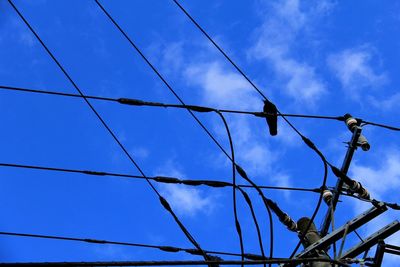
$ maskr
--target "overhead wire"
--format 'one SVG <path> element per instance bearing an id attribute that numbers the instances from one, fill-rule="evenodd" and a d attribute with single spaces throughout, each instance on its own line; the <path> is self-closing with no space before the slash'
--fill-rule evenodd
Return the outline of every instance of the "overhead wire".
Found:
<path id="1" fill-rule="evenodd" d="M 180 105 L 164 103 L 152 102 L 145 101 L 136 99 L 124 98 L 116 98 L 106 97 L 87 95 L 81 96 L 80 94 L 43 90 L 9 86 L 0 85 L 0 89 L 7 90 L 43 94 L 61 96 L 78 98 L 82 98 L 98 100 L 111 102 L 128 105 L 145 106 L 181 108 L 191 108 L 192 111 L 206 112 L 217 111 L 224 113 L 240 114 L 247 115 L 252 115 L 257 117 L 264 118 L 270 116 L 286 117 L 312 119 L 333 120 L 340 121 L 344 121 L 344 116 L 337 116 L 317 115 L 303 114 L 283 113 L 275 115 L 263 112 L 251 111 L 238 110 L 226 109 L 219 109 L 211 107 L 195 105 Z M 400 131 L 400 128 L 390 125 L 379 123 L 367 121 L 361 118 L 357 118 L 364 126 L 369 125 L 384 128 L 390 130 L 396 131 Z"/>
<path id="2" fill-rule="evenodd" d="M 189 186 L 197 186 L 201 185 L 219 188 L 229 186 L 230 188 L 233 184 L 228 182 L 217 180 L 181 179 L 174 177 L 155 176 L 153 177 L 127 174 L 123 173 L 108 172 L 102 171 L 88 170 L 84 170 L 61 168 L 33 165 L 28 165 L 9 163 L 0 162 L 0 167 L 8 167 L 26 169 L 33 169 L 45 171 L 63 172 L 70 173 L 77 173 L 96 176 L 109 176 L 122 178 L 141 179 L 146 179 L 152 180 L 159 183 L 166 183 L 183 184 Z M 258 187 L 262 189 L 279 190 L 287 190 L 309 192 L 320 193 L 320 188 L 307 188 L 287 187 L 271 186 L 259 185 Z M 244 188 L 255 188 L 251 185 L 243 184 L 238 184 L 237 187 Z"/>
<path id="3" fill-rule="evenodd" d="M 98 0 L 94 0 L 99 7 L 112 23 L 120 32 L 140 56 L 152 70 L 174 96 L 182 105 L 186 106 L 185 102 L 181 98 L 167 81 L 149 60 L 143 53 L 139 48 L 126 33 L 114 19 L 110 14 Z M 226 151 L 211 133 L 205 126 L 190 109 L 186 109 L 189 113 L 200 126 L 214 142 L 227 157 L 232 160 L 230 156 Z"/>
<path id="4" fill-rule="evenodd" d="M 184 252 L 193 255 L 200 255 L 201 251 L 194 249 L 185 248 L 172 246 L 156 245 L 137 243 L 105 240 L 90 238 L 82 238 L 72 237 L 53 235 L 45 235 L 28 233 L 12 232 L 0 231 L 0 235 L 4 236 L 25 237 L 43 239 L 47 239 L 67 241 L 71 241 L 88 243 L 97 244 L 105 244 L 126 246 L 146 248 L 157 249 L 166 252 L 174 253 L 177 252 Z M 204 250 L 205 253 L 210 254 L 229 256 L 235 256 L 240 257 L 243 255 L 238 253 L 225 252 L 209 250 Z M 263 259 L 262 256 L 254 254 L 244 254 L 244 257 L 248 259 Z"/>
<path id="5" fill-rule="evenodd" d="M 257 117 L 264 118 L 270 116 L 282 116 L 298 118 L 321 119 L 343 121 L 345 117 L 341 116 L 310 115 L 306 114 L 280 114 L 274 115 L 263 112 L 249 111 L 238 110 L 224 109 L 219 109 L 211 107 L 202 106 L 196 105 L 181 105 L 164 103 L 143 101 L 143 100 L 127 98 L 115 98 L 96 96 L 86 95 L 82 96 L 78 94 L 69 93 L 53 91 L 41 90 L 26 88 L 8 86 L 0 85 L 0 89 L 7 90 L 25 92 L 52 95 L 70 97 L 91 99 L 111 102 L 128 105 L 161 107 L 168 108 L 168 107 L 177 108 L 191 109 L 192 111 L 205 112 L 220 111 L 218 112 L 235 114 L 252 115 Z"/>
<path id="6" fill-rule="evenodd" d="M 236 178 L 235 159 L 235 155 L 233 142 L 229 127 L 225 118 L 220 112 L 216 112 L 220 117 L 223 122 L 224 125 L 226 130 L 229 142 L 231 152 L 232 166 L 232 184 L 233 208 L 235 224 L 235 227 L 239 238 L 240 248 L 242 255 L 241 259 L 244 260 L 244 247 L 243 238 L 240 221 L 239 220 L 237 212 L 237 208 L 236 187 Z M 252 207 L 251 202 L 247 202 L 251 208 L 252 212 L 253 211 Z M 260 236 L 259 230 L 258 232 L 258 238 L 261 239 L 261 234 Z M 262 249 L 262 254 L 264 257 L 264 252 Z M 258 226 L 258 222 L 256 225 L 258 230 Z M 256 218 L 254 222 L 257 222 Z M 243 196 L 246 197 L 245 193 Z M 244 267 L 243 263 L 241 266 Z M 262 240 L 261 243 L 262 245 Z"/>
<path id="7" fill-rule="evenodd" d="M 354 198 L 360 200 L 364 202 L 366 202 L 374 204 L 381 202 L 388 207 L 394 210 L 400 210 L 400 205 L 397 203 L 392 203 L 379 200 L 373 199 L 368 199 L 358 196 L 355 195 L 351 193 L 345 192 L 341 192 L 341 195 Z"/>
<path id="8" fill-rule="evenodd" d="M 87 99 L 85 98 L 83 93 L 78 86 L 53 54 L 46 45 L 41 38 L 22 14 L 12 1 L 13 0 L 8 0 L 9 3 L 18 15 L 36 38 L 40 43 L 47 53 L 49 55 L 71 84 L 82 97 L 86 103 L 96 116 L 104 127 L 109 133 L 125 154 L 136 168 L 142 175 L 146 177 L 143 171 L 139 166 L 114 133 L 101 116 Z M 170 214 L 178 225 L 181 230 L 187 238 L 198 250 L 202 251 L 201 247 L 180 220 L 172 209 L 167 201 L 158 191 L 154 186 L 148 178 L 146 180 L 148 184 L 158 197 L 162 205 Z M 204 252 L 203 255 L 204 259 L 207 260 L 207 256 Z"/>
<path id="9" fill-rule="evenodd" d="M 225 118 L 221 112 L 216 111 L 222 121 L 224 126 L 227 133 L 228 138 L 231 152 L 232 164 L 232 180 L 233 198 L 234 214 L 236 230 L 237 230 L 240 241 L 240 245 L 242 254 L 244 254 L 244 247 L 242 233 L 240 224 L 237 213 L 237 209 L 236 190 L 238 188 L 242 194 L 244 198 L 250 209 L 252 216 L 256 229 L 259 243 L 262 256 L 265 257 L 262 239 L 258 221 L 256 217 L 255 212 L 253 208 L 252 202 L 247 193 L 242 189 L 236 185 L 236 170 L 235 153 L 233 141 L 229 126 Z M 270 253 L 270 258 L 272 258 L 272 253 Z M 244 256 L 242 256 L 242 261 L 244 260 Z M 272 246 L 270 248 L 272 251 Z M 266 267 L 266 264 L 263 265 Z M 272 223 L 272 221 L 269 222 Z"/>
<path id="10" fill-rule="evenodd" d="M 81 92 L 81 97 L 85 99 L 85 100 L 97 115 L 99 116 L 98 114 L 93 108 L 87 100 L 86 98 L 77 87 L 73 82 L 74 81 L 70 80 L 79 92 L 80 94 Z M 315 217 L 315 216 L 317 212 L 321 201 L 322 195 L 321 196 L 319 200 L 319 205 L 318 203 L 317 208 L 312 217 L 312 218 Z M 303 142 L 305 137 L 295 128 L 294 129 L 292 125 L 293 130 L 294 130 L 303 138 Z M 55 58 L 52 55 L 53 60 L 55 60 L 57 64 L 63 70 L 61 66 Z M 289 124 L 290 125 L 292 124 L 288 121 L 287 120 L 284 115 L 279 113 Z M 42 44 L 49 53 L 51 54 L 49 50 L 46 47 L 43 42 L 41 42 Z M 314 147 L 313 151 L 314 150 L 318 153 L 319 150 L 313 145 Z M 261 91 L 260 90 L 261 95 L 267 100 L 265 96 L 264 96 Z M 382 127 L 382 125 L 377 124 L 374 125 L 377 126 Z M 9 0 L 10 4 L 14 6 L 14 10 L 15 8 L 15 7 L 11 2 L 10 0 Z M 64 71 L 63 71 L 67 76 L 68 77 L 69 77 L 67 73 Z M 95 0 L 97 4 L 98 3 L 100 5 L 97 0 Z M 33 31 L 33 30 L 30 26 L 31 31 Z M 137 165 L 137 167 L 140 172 L 140 167 L 139 169 Z M 370 123 L 369 124 L 373 125 L 375 124 Z M 326 164 L 326 158 L 325 161 L 323 160 Z M 313 147 L 309 145 L 312 149 Z M 17 13 L 20 13 L 17 11 L 16 9 Z M 25 19 L 23 19 L 26 23 Z M 179 96 L 177 96 L 178 98 L 179 100 Z M 222 147 L 221 147 L 223 151 L 224 151 Z M 256 87 L 255 85 L 252 86 Z M 188 111 L 190 112 L 189 108 Z M 103 11 L 105 11 L 104 8 Z M 232 62 L 231 62 L 231 63 L 235 64 Z M 249 82 L 251 82 L 250 79 Z M 198 122 L 202 123 L 199 121 L 198 121 Z M 227 155 L 228 157 L 230 156 L 228 155 Z M 326 180 L 326 179 L 327 178 L 323 179 Z M 322 184 L 325 185 L 325 184 L 326 183 Z M 173 1 L 176 2 L 175 0 Z M 126 37 L 129 39 L 127 36 Z M 154 70 L 156 71 L 155 68 Z M 100 119 L 102 122 L 101 118 Z M 205 130 L 207 131 L 206 128 Z M 325 168 L 326 170 L 326 165 Z M 392 128 L 394 128 L 393 126 Z M 389 127 L 388 129 L 390 129 Z M 215 139 L 214 141 L 216 141 Z M 184 106 L 184 103 L 183 104 Z M 321 154 L 322 156 L 322 153 Z"/>
<path id="11" fill-rule="evenodd" d="M 95 0 L 96 3 L 103 12 L 110 20 L 112 23 L 120 32 L 130 44 L 134 49 L 141 57 L 164 84 L 168 89 L 176 98 L 183 106 L 186 106 L 185 102 L 182 99 L 157 69 L 149 60 L 127 34 L 114 19 L 110 14 L 98 0 Z M 230 160 L 232 162 L 234 162 L 232 158 L 226 151 L 213 135 L 196 116 L 191 109 L 187 107 L 186 109 L 194 119 L 221 150 Z M 271 232 L 271 245 L 270 250 L 272 256 L 273 250 L 273 232 Z M 272 218 L 271 213 L 267 204 L 265 204 L 269 213 L 269 217 Z M 272 222 L 269 227 L 272 229 Z M 234 167 L 237 168 L 236 162 Z M 253 186 L 256 183 L 252 182 Z M 263 195 L 262 191 L 260 190 L 261 194 Z M 251 180 L 248 177 L 247 180 Z"/>
<path id="12" fill-rule="evenodd" d="M 93 267 L 96 266 L 192 266 L 207 265 L 211 266 L 216 265 L 229 265 L 233 266 L 242 264 L 247 266 L 249 265 L 274 264 L 298 264 L 310 262 L 325 262 L 340 266 L 348 267 L 349 266 L 341 261 L 329 259 L 313 258 L 290 259 L 282 258 L 278 258 L 274 259 L 259 260 L 249 261 L 226 260 L 226 261 L 217 260 L 195 261 L 191 260 L 181 261 L 125 261 L 91 262 L 45 262 L 37 263 L 33 262 L 17 263 L 0 263 L 0 266 L 32 266 L 30 267 L 38 266 L 75 266 L 73 267 L 82 266 L 89 266 Z"/>
<path id="13" fill-rule="evenodd" d="M 227 54 L 213 39 L 194 18 L 189 13 L 177 0 L 172 0 L 178 7 L 189 19 L 206 37 L 221 53 L 231 64 L 249 83 L 259 94 L 263 98 L 265 102 L 271 103 L 270 101 L 264 94 L 251 80 L 244 72 Z M 283 120 L 300 136 L 305 144 L 315 152 L 316 152 L 321 159 L 324 165 L 324 176 L 321 188 L 326 187 L 327 173 L 327 161 L 325 157 L 315 145 L 312 141 L 303 135 L 285 116 L 282 116 Z M 307 230 L 308 230 L 317 214 L 323 198 L 321 192 L 316 208 L 314 211 L 310 221 L 308 225 Z M 297 244 L 295 249 L 291 255 L 291 259 L 298 249 L 301 244 L 301 239 Z M 282 115 L 278 108 L 276 113 Z"/>

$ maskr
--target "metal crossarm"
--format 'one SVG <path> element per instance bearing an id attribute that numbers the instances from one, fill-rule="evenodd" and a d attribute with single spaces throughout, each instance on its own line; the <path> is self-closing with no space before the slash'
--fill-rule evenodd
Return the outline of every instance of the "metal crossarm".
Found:
<path id="1" fill-rule="evenodd" d="M 347 251 L 342 255 L 341 259 L 349 258 L 353 258 L 360 254 L 371 247 L 375 245 L 380 241 L 378 240 L 382 240 L 388 237 L 396 232 L 400 230 L 400 225 L 399 221 L 396 220 L 389 224 L 384 227 L 378 231 L 371 235 L 362 242 L 361 242 Z"/>
<path id="2" fill-rule="evenodd" d="M 301 258 L 307 256 L 314 251 L 324 249 L 334 242 L 338 241 L 339 239 L 343 237 L 344 233 L 346 230 L 346 225 L 348 225 L 348 229 L 347 232 L 350 233 L 381 214 L 387 210 L 387 207 L 382 202 L 378 202 L 375 206 L 349 221 L 343 226 L 337 229 L 330 234 L 324 237 L 318 241 L 314 243 L 308 247 L 302 252 L 297 255 L 296 258 Z"/>

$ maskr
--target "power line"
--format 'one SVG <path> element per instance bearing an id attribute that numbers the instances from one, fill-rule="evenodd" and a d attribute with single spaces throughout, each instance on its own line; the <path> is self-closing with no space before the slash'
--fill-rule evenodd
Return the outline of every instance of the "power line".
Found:
<path id="1" fill-rule="evenodd" d="M 346 197 L 351 197 L 356 199 L 361 200 L 361 201 L 370 203 L 375 204 L 380 202 L 385 204 L 388 207 L 394 210 L 400 210 L 400 205 L 396 203 L 391 203 L 374 199 L 368 199 L 358 196 L 355 195 L 351 193 L 347 192 L 341 192 L 341 195 L 348 196 Z"/>
<path id="2" fill-rule="evenodd" d="M 334 264 L 338 266 L 348 267 L 350 266 L 338 260 L 327 259 L 313 258 L 290 259 L 282 258 L 264 260 L 244 261 L 238 261 L 230 260 L 224 261 L 218 260 L 196 261 L 191 260 L 183 261 L 129 261 L 107 262 L 45 262 L 37 263 L 33 262 L 19 263 L 0 263 L 0 266 L 93 266 L 160 266 L 187 266 L 210 265 L 216 264 L 221 265 L 251 265 L 272 264 L 286 264 L 284 263 L 299 265 L 297 264 L 312 262 L 326 262 Z"/>
<path id="3" fill-rule="evenodd" d="M 142 175 L 142 176 L 146 177 L 143 171 L 135 161 L 111 129 L 96 110 L 86 98 L 85 98 L 83 93 L 64 68 L 61 64 L 56 58 L 30 24 L 20 12 L 17 8 L 13 3 L 12 0 L 8 0 L 9 3 L 32 33 L 40 43 L 45 50 L 55 63 L 79 94 L 84 100 L 99 120 L 115 141 L 120 147 L 124 152 L 131 162 Z M 188 239 L 198 250 L 202 251 L 200 246 L 183 224 L 176 215 L 165 198 L 161 195 L 148 178 L 146 181 L 151 188 L 159 198 L 162 205 L 171 215 L 181 230 Z M 204 259 L 207 260 L 207 256 L 204 252 L 203 255 Z"/>
<path id="4" fill-rule="evenodd" d="M 63 172 L 70 173 L 77 173 L 96 176 L 108 176 L 124 178 L 137 179 L 147 179 L 155 181 L 155 182 L 164 183 L 183 184 L 189 186 L 197 186 L 201 185 L 213 187 L 217 188 L 231 186 L 234 184 L 228 182 L 216 180 L 203 180 L 195 179 L 197 180 L 182 179 L 171 177 L 158 176 L 152 177 L 119 173 L 99 171 L 89 170 L 85 170 L 71 169 L 51 167 L 34 165 L 28 165 L 8 163 L 0 163 L 0 167 L 7 167 L 27 169 L 33 169 L 45 171 Z M 257 187 L 262 189 L 279 190 L 285 190 L 298 191 L 320 193 L 321 189 L 319 188 L 305 188 L 289 187 L 269 186 L 261 185 Z M 238 184 L 237 187 L 244 188 L 254 188 L 252 185 Z"/>
<path id="5" fill-rule="evenodd" d="M 398 127 L 391 126 L 389 125 L 376 123 L 367 121 L 361 120 L 361 123 L 363 123 L 363 126 L 368 125 L 370 125 L 384 128 L 395 131 L 400 131 L 400 128 Z"/>
<path id="6" fill-rule="evenodd" d="M 234 214 L 236 230 L 237 230 L 240 241 L 241 251 L 243 255 L 244 252 L 244 247 L 243 240 L 240 223 L 238 219 L 237 211 L 236 192 L 236 170 L 235 153 L 233 141 L 230 130 L 229 126 L 225 118 L 221 112 L 216 112 L 220 117 L 227 133 L 228 138 L 231 151 L 232 165 L 232 179 L 233 187 L 232 185 L 233 193 L 233 198 Z M 265 257 L 262 240 L 261 234 L 259 226 L 253 207 L 251 200 L 248 196 L 246 192 L 240 188 L 238 188 L 242 194 L 246 202 L 250 209 L 252 216 L 256 229 L 259 243 L 262 256 Z M 273 252 L 273 230 L 270 233 L 270 258 L 272 258 Z M 272 216 L 269 215 L 270 223 L 271 228 L 273 223 Z M 244 260 L 244 256 L 242 256 L 242 261 Z M 266 264 L 263 265 L 266 267 Z"/>
<path id="7" fill-rule="evenodd" d="M 134 49 L 141 57 L 146 63 L 165 85 L 168 89 L 177 99 L 183 106 L 187 106 L 186 105 L 180 96 L 179 96 L 168 82 L 148 59 L 139 48 L 126 33 L 100 3 L 98 0 L 94 0 L 99 7 L 110 20 L 112 23 L 121 33 Z M 222 146 L 211 133 L 197 117 L 190 108 L 186 107 L 187 110 L 193 118 L 201 127 L 214 142 L 221 150 L 230 160 L 236 168 L 237 166 L 230 155 L 228 154 Z M 238 220 L 235 220 L 235 225 L 240 239 L 241 241 L 241 234 L 239 230 L 240 226 Z M 271 242 L 270 253 L 272 258 L 273 248 L 273 233 L 271 230 Z M 267 210 L 272 221 L 271 213 L 267 204 L 266 205 Z M 247 181 L 252 183 L 252 185 L 257 185 L 247 177 Z M 257 189 L 262 197 L 265 197 L 261 190 Z M 234 204 L 235 214 L 236 212 L 236 204 Z M 270 223 L 270 228 L 272 231 L 272 223 Z M 241 243 L 241 250 L 242 248 L 242 240 Z M 232 190 L 235 191 L 235 188 Z M 244 176 L 241 177 L 245 178 Z"/>
<path id="8" fill-rule="evenodd" d="M 160 107 L 169 108 L 167 107 L 176 108 L 180 108 L 189 109 L 193 111 L 202 112 L 216 112 L 238 114 L 248 115 L 252 115 L 258 117 L 263 118 L 271 116 L 282 116 L 298 118 L 320 119 L 331 120 L 344 121 L 344 116 L 330 116 L 318 115 L 296 114 L 271 114 L 263 112 L 249 111 L 236 110 L 226 109 L 219 109 L 210 107 L 195 105 L 181 105 L 164 103 L 143 101 L 143 100 L 127 98 L 114 98 L 95 96 L 91 96 L 87 95 L 83 96 L 76 94 L 60 92 L 33 89 L 17 87 L 5 86 L 0 85 L 0 89 L 33 93 L 45 94 L 52 95 L 69 97 L 93 99 L 112 102 L 121 104 L 139 106 L 145 106 Z"/>
<path id="9" fill-rule="evenodd" d="M 33 89 L 17 87 L 5 86 L 0 85 L 0 89 L 34 93 L 54 95 L 70 97 L 74 97 L 92 99 L 105 101 L 114 102 L 121 104 L 143 106 L 171 107 L 178 108 L 189 108 L 194 111 L 202 112 L 211 111 L 218 111 L 223 113 L 227 113 L 248 115 L 252 115 L 263 118 L 272 116 L 300 118 L 319 119 L 329 120 L 344 121 L 344 116 L 333 116 L 319 115 L 297 114 L 289 113 L 271 114 L 263 112 L 249 111 L 238 110 L 224 109 L 218 109 L 210 107 L 194 105 L 181 105 L 161 103 L 153 102 L 149 102 L 136 99 L 124 98 L 113 98 L 96 96 L 92 96 L 86 95 L 82 96 L 78 94 Z M 395 131 L 400 131 L 400 128 L 395 126 L 367 121 L 363 119 L 357 118 L 358 121 L 363 124 L 363 126 L 369 125 L 383 128 Z"/>
<path id="10" fill-rule="evenodd" d="M 269 104 L 274 106 L 277 114 L 282 114 L 267 98 L 262 92 L 248 77 L 238 66 L 223 50 L 197 22 L 188 12 L 177 0 L 172 0 L 179 8 L 190 20 L 207 38 L 222 54 L 234 67 L 250 84 L 263 98 L 265 104 Z M 321 187 L 326 187 L 327 173 L 327 161 L 325 157 L 315 145 L 312 141 L 303 135 L 285 116 L 281 116 L 288 124 L 302 139 L 305 144 L 316 153 L 318 154 L 322 161 L 324 166 L 324 175 L 323 182 Z M 305 232 L 306 233 L 312 224 L 314 219 L 316 216 L 323 199 L 322 192 L 321 192 L 316 208 L 309 222 Z M 300 240 L 291 255 L 291 259 L 294 256 L 301 244 L 301 242 L 304 236 L 300 236 Z"/>
<path id="11" fill-rule="evenodd" d="M 232 174 L 232 178 L 233 208 L 234 214 L 235 226 L 239 239 L 240 244 L 240 248 L 242 255 L 241 260 L 244 261 L 244 246 L 242 233 L 241 229 L 241 225 L 238 218 L 237 210 L 236 187 L 236 185 L 235 154 L 233 142 L 229 127 L 225 118 L 220 112 L 217 112 L 224 124 L 227 134 L 229 142 L 231 152 Z M 246 201 L 252 213 L 255 225 L 256 225 L 258 237 L 260 242 L 261 250 L 262 255 L 264 256 L 264 251 L 263 251 L 261 235 L 256 217 L 254 215 L 252 204 L 250 199 L 247 199 L 250 201 Z M 242 193 L 246 200 L 247 200 L 245 192 L 241 190 Z M 244 267 L 243 263 L 241 266 Z"/>
<path id="12" fill-rule="evenodd" d="M 165 246 L 145 244 L 140 243 L 124 242 L 116 241 L 104 240 L 89 238 L 84 238 L 70 237 L 54 235 L 45 235 L 26 233 L 9 232 L 1 231 L 0 235 L 4 236 L 25 237 L 43 239 L 48 239 L 66 241 L 71 241 L 88 243 L 95 244 L 105 244 L 127 246 L 136 247 L 157 249 L 166 252 L 174 253 L 179 252 L 184 252 L 188 253 L 192 255 L 201 255 L 202 252 L 198 250 L 178 247 L 172 246 Z M 216 251 L 208 250 L 204 250 L 205 253 L 220 255 L 231 256 L 240 256 L 243 254 L 236 253 Z M 244 256 L 249 259 L 261 258 L 263 256 L 252 254 L 245 254 Z"/>
<path id="13" fill-rule="evenodd" d="M 128 105 L 144 106 L 182 108 L 189 108 L 193 111 L 204 112 L 218 111 L 223 113 L 227 113 L 247 115 L 251 115 L 262 118 L 268 117 L 270 116 L 287 117 L 310 119 L 318 119 L 329 120 L 344 121 L 344 116 L 311 115 L 307 114 L 295 114 L 291 113 L 271 114 L 263 112 L 251 111 L 236 110 L 226 109 L 219 109 L 211 107 L 195 105 L 182 105 L 145 101 L 136 99 L 124 98 L 115 98 L 96 96 L 86 95 L 82 96 L 78 94 L 60 92 L 25 88 L 0 85 L 0 89 L 7 90 L 52 95 L 69 97 L 78 98 L 82 98 L 98 100 L 111 102 Z M 395 126 L 367 121 L 358 117 L 357 120 L 365 126 L 368 125 L 379 127 L 395 131 L 400 131 L 400 128 Z"/>
<path id="14" fill-rule="evenodd" d="M 175 91 L 172 87 L 155 67 L 148 59 L 139 48 L 125 32 L 101 4 L 98 0 L 95 0 L 96 3 L 113 24 L 121 33 L 130 44 L 141 57 L 168 89 L 182 105 L 187 106 L 182 99 Z M 216 139 L 211 133 L 197 117 L 190 109 L 187 109 L 190 114 L 207 134 L 221 150 L 230 160 L 232 160 L 230 156 Z"/>

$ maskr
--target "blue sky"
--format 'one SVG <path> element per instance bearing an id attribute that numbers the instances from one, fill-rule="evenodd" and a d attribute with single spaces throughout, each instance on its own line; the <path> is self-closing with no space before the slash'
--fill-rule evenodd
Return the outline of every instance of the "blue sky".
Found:
<path id="1" fill-rule="evenodd" d="M 181 1 L 186 8 L 283 113 L 320 114 L 338 116 L 348 113 L 364 119 L 398 126 L 399 75 L 400 63 L 400 3 L 391 1 L 329 1 L 276 0 L 272 1 L 218 1 Z M 0 231 L 20 232 L 93 238 L 160 245 L 191 247 L 170 216 L 160 205 L 156 196 L 144 181 L 16 169 L 1 167 L 0 205 L 2 217 Z M 108 97 L 127 97 L 166 103 L 179 103 L 116 29 L 93 1 L 16 1 L 17 6 L 85 94 Z M 123 1 L 102 0 L 103 4 L 187 104 L 256 111 L 262 111 L 263 100 L 190 22 L 172 1 Z M 0 162 L 139 174 L 83 100 L 0 90 L 0 114 L 3 126 Z M 185 110 L 127 106 L 92 100 L 92 103 L 148 176 L 165 175 L 191 179 L 211 179 L 231 181 L 231 167 L 226 157 Z M 258 184 L 316 188 L 322 184 L 323 166 L 319 159 L 283 121 L 279 121 L 278 137 L 270 137 L 264 119 L 240 115 L 226 115 L 233 134 L 237 161 Z M 0 0 L 0 77 L 1 85 L 74 93 L 75 90 L 6 1 Z M 239 245 L 234 226 L 231 190 L 156 184 L 157 188 L 166 198 L 203 249 L 239 252 Z M 3 261 L 50 261 L 184 259 L 201 259 L 187 254 L 172 254 L 146 249 L 0 236 L 0 256 Z M 398 192 L 400 184 L 400 140 L 397 133 L 365 125 L 363 132 L 370 142 L 371 151 L 357 151 L 350 172 L 351 176 L 361 181 L 376 199 L 399 203 Z M 345 143 L 352 136 L 342 122 L 292 119 L 293 123 L 320 148 L 330 162 L 340 166 L 346 150 Z M 311 216 L 319 194 L 265 190 L 265 194 L 296 220 L 304 216 Z M 275 257 L 288 257 L 298 241 L 296 234 L 287 231 L 275 217 Z M 242 224 L 246 252 L 259 253 L 255 229 L 243 199 L 239 198 L 239 217 Z M 335 224 L 340 225 L 368 208 L 367 204 L 343 197 L 338 206 Z M 228 140 L 221 120 L 214 114 L 197 114 L 228 152 Z M 267 250 L 269 237 L 267 214 L 255 192 L 247 189 L 254 202 Z M 398 214 L 389 211 L 359 231 L 364 237 L 397 218 Z M 317 227 L 321 224 L 326 209 L 324 205 L 316 219 Z M 387 256 L 385 265 L 396 266 L 395 259 Z M 400 235 L 395 235 L 390 242 L 400 246 Z M 330 173 L 328 185 L 333 186 L 337 179 Z M 347 247 L 358 241 L 350 238 Z"/>

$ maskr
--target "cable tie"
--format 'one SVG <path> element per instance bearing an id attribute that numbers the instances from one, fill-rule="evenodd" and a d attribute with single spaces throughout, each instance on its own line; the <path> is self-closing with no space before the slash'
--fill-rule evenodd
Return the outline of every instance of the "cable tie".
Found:
<path id="1" fill-rule="evenodd" d="M 238 172 L 240 176 L 247 180 L 249 179 L 246 173 L 243 169 L 243 168 L 236 164 L 235 165 L 236 171 Z"/>
<path id="2" fill-rule="evenodd" d="M 163 251 L 170 252 L 178 252 L 182 250 L 179 248 L 168 246 L 160 246 L 159 249 Z"/>
<path id="3" fill-rule="evenodd" d="M 243 190 L 241 191 L 243 196 L 244 196 L 246 202 L 250 205 L 251 205 L 251 201 L 247 193 L 248 192 L 246 192 Z"/>
<path id="4" fill-rule="evenodd" d="M 158 182 L 165 183 L 169 183 L 178 184 L 183 182 L 180 179 L 173 177 L 160 176 L 156 176 L 155 178 L 154 176 L 154 180 Z"/>
<path id="5" fill-rule="evenodd" d="M 236 228 L 237 232 L 241 235 L 242 233 L 240 224 L 238 220 L 235 220 Z"/>
<path id="6" fill-rule="evenodd" d="M 203 254 L 202 251 L 201 251 L 197 249 L 184 249 L 184 251 L 190 254 L 195 255 L 201 255 Z"/>
<path id="7" fill-rule="evenodd" d="M 204 185 L 207 185 L 213 187 L 223 187 L 232 186 L 232 184 L 227 182 L 219 181 L 208 181 L 204 180 L 206 181 L 202 181 Z"/>
<path id="8" fill-rule="evenodd" d="M 92 243 L 105 244 L 107 243 L 107 241 L 94 239 L 83 239 L 84 242 Z"/>
<path id="9" fill-rule="evenodd" d="M 215 109 L 208 107 L 199 106 L 193 105 L 184 105 L 185 108 L 198 112 L 211 112 L 216 111 Z"/>
<path id="10" fill-rule="evenodd" d="M 159 199 L 161 203 L 164 207 L 164 208 L 170 212 L 172 212 L 172 210 L 169 204 L 165 198 L 161 196 L 159 196 Z"/>
<path id="11" fill-rule="evenodd" d="M 182 180 L 181 183 L 187 185 L 194 186 L 198 186 L 203 184 L 204 183 L 200 180 Z"/>
<path id="12" fill-rule="evenodd" d="M 311 140 L 306 137 L 302 135 L 301 137 L 302 139 L 305 143 L 305 144 L 315 151 L 318 151 L 317 147 L 315 145 Z"/>
<path id="13" fill-rule="evenodd" d="M 136 99 L 126 98 L 120 98 L 116 100 L 121 104 L 131 105 L 140 106 L 165 106 L 164 104 L 156 102 L 148 102 Z"/>
<path id="14" fill-rule="evenodd" d="M 90 175 L 104 176 L 108 174 L 104 172 L 100 172 L 94 171 L 85 170 L 83 171 L 82 172 L 82 173 Z"/>

